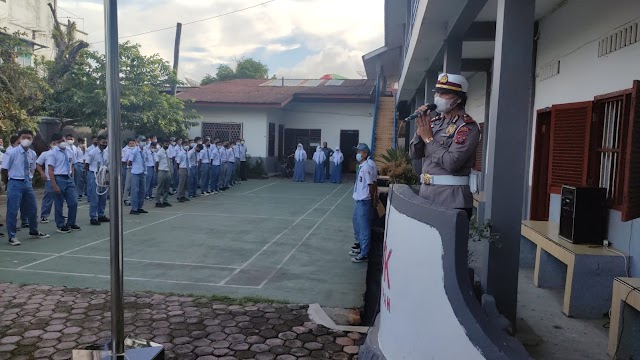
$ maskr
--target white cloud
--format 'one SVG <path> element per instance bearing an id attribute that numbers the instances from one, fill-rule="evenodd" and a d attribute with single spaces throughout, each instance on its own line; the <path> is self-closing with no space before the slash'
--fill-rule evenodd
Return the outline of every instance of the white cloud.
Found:
<path id="1" fill-rule="evenodd" d="M 278 75 L 314 78 L 320 73 L 337 73 L 350 77 L 359 78 L 357 71 L 363 68 L 361 55 L 383 45 L 383 0 L 277 0 L 266 5 L 223 17 L 183 26 L 181 54 L 189 60 L 181 63 L 180 76 L 200 79 L 205 73 L 214 71 L 213 64 L 232 62 L 236 58 L 261 48 L 265 49 L 272 55 L 299 48 L 311 49 L 312 54 L 290 69 L 278 64 L 269 64 Z M 142 1 L 138 0 L 119 0 L 120 37 L 173 26 L 179 21 L 185 23 L 217 15 L 258 4 L 262 0 L 199 0 L 195 1 L 167 0 Z M 84 30 L 89 33 L 89 41 L 94 49 L 104 52 L 103 7 L 97 0 L 58 0 L 58 6 L 84 18 Z M 172 61 L 175 30 L 170 29 L 139 36 L 123 39 L 142 44 L 142 51 L 147 54 L 159 53 L 165 59 Z M 60 16 L 69 16 L 64 10 L 60 10 Z"/>

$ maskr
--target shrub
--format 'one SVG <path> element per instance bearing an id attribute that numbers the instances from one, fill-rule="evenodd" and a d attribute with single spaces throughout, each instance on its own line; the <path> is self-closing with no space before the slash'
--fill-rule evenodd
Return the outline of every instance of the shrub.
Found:
<path id="1" fill-rule="evenodd" d="M 400 147 L 396 149 L 387 149 L 386 154 L 381 155 L 382 160 L 382 165 L 380 168 L 380 174 L 382 175 L 389 176 L 391 184 L 401 184 L 414 185 L 418 183 L 418 176 L 414 173 L 409 154 L 402 148 Z"/>
<path id="2" fill-rule="evenodd" d="M 266 173 L 264 165 L 264 161 L 262 157 L 258 157 L 254 160 L 247 154 L 247 178 L 258 179 L 267 177 L 267 173 Z"/>

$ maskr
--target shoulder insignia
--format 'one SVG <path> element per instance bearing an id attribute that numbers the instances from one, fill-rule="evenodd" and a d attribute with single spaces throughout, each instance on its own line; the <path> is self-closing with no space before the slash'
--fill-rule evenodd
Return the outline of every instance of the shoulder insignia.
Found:
<path id="1" fill-rule="evenodd" d="M 437 121 L 442 119 L 442 115 L 439 115 L 431 119 L 431 122 Z"/>
<path id="2" fill-rule="evenodd" d="M 471 116 L 467 114 L 463 114 L 463 121 L 466 123 L 475 123 L 475 121 Z"/>

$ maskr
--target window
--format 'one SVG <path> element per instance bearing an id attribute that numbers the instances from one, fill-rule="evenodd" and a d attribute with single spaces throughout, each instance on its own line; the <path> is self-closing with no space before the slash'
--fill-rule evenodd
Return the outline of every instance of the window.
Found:
<path id="1" fill-rule="evenodd" d="M 276 134 L 276 128 L 274 123 L 269 123 L 268 126 L 268 156 L 275 156 L 275 152 Z"/>
<path id="2" fill-rule="evenodd" d="M 306 152 L 309 159 L 311 159 L 316 150 L 316 147 L 321 145 L 321 129 L 297 129 L 285 128 L 285 154 L 289 155 L 294 153 L 298 143 L 302 144 Z"/>
<path id="3" fill-rule="evenodd" d="M 234 141 L 239 138 L 242 138 L 243 129 L 242 124 L 236 123 L 214 123 L 202 122 L 202 137 L 209 136 L 213 139 L 215 138 L 219 138 L 223 141 L 228 140 L 232 140 Z"/>
<path id="4" fill-rule="evenodd" d="M 640 81 L 634 81 L 634 88 L 594 97 L 594 102 L 587 102 L 557 105 L 552 106 L 551 136 L 548 189 L 550 193 L 559 193 L 561 185 L 588 185 L 606 188 L 611 207 L 621 211 L 623 222 L 640 217 Z"/>

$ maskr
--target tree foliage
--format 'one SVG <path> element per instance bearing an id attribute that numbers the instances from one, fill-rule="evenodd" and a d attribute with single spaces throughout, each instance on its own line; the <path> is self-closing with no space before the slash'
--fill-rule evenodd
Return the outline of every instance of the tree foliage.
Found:
<path id="1" fill-rule="evenodd" d="M 30 67 L 24 67 L 15 62 L 18 57 L 32 54 L 21 38 L 27 34 L 17 32 L 7 36 L 5 28 L 0 28 L 4 33 L 0 33 L 0 136 L 6 138 L 20 129 L 27 128 L 34 130 L 37 128 L 38 120 L 36 116 L 41 111 L 45 95 L 48 91 L 47 85 L 38 75 L 37 69 Z"/>
<path id="2" fill-rule="evenodd" d="M 268 74 L 269 70 L 267 66 L 258 60 L 254 60 L 253 58 L 246 58 L 242 57 L 236 60 L 236 65 L 235 69 L 228 65 L 224 64 L 218 66 L 215 76 L 208 74 L 201 80 L 201 85 L 207 85 L 217 81 L 224 81 L 238 79 L 267 79 L 269 78 Z"/>

